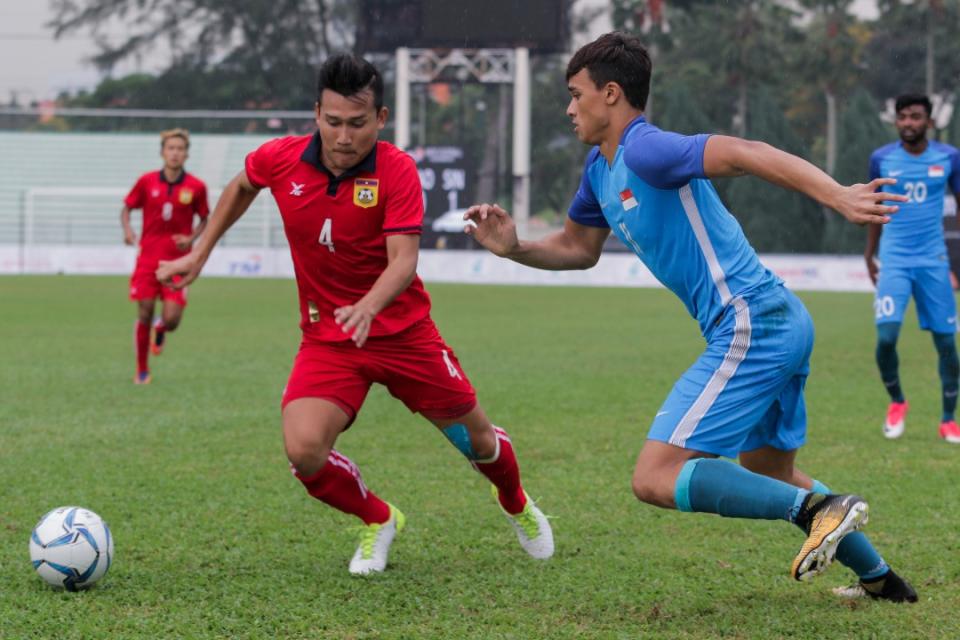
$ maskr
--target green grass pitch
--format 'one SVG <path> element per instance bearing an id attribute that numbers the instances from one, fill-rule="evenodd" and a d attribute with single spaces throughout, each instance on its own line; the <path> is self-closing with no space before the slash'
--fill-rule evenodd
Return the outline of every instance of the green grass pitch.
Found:
<path id="1" fill-rule="evenodd" d="M 808 394 L 809 442 L 799 457 L 800 467 L 837 490 L 856 490 L 872 502 L 868 532 L 888 561 L 915 584 L 922 598 L 919 606 L 839 602 L 829 590 L 852 579 L 840 564 L 811 584 L 794 583 L 787 572 L 803 536 L 784 522 L 742 521 L 664 511 L 638 503 L 629 491 L 632 467 L 651 418 L 674 381 L 703 348 L 696 325 L 667 291 L 431 285 L 435 319 L 474 383 L 491 418 L 509 431 L 517 448 L 527 489 L 553 519 L 558 553 L 546 564 L 527 559 L 487 491 L 484 481 L 429 424 L 377 387 L 338 447 L 360 465 L 368 485 L 407 513 L 408 527 L 395 542 L 389 571 L 373 579 L 352 578 L 345 570 L 355 544 L 354 521 L 310 499 L 287 469 L 279 427 L 279 399 L 298 340 L 294 283 L 286 280 L 206 279 L 194 286 L 184 323 L 153 367 L 153 385 L 133 386 L 132 305 L 126 301 L 125 279 L 117 277 L 0 277 L 0 638 L 960 638 L 958 532 L 960 448 L 938 440 L 939 388 L 933 345 L 909 314 L 901 339 L 902 376 L 912 408 L 904 438 L 888 443 L 879 431 L 887 401 L 873 364 L 872 300 L 867 294 L 803 293 L 818 329 Z M 75 503 L 99 512 L 111 526 L 116 542 L 115 565 L 96 588 L 80 594 L 56 593 L 35 576 L 26 553 L 30 529 L 48 508 Z"/>

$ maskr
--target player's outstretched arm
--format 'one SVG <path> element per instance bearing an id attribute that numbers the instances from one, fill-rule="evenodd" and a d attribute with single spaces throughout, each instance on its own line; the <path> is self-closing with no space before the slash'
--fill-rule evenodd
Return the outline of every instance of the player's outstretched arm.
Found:
<path id="1" fill-rule="evenodd" d="M 473 237 L 484 247 L 500 257 L 505 257 L 524 265 L 547 270 L 565 270 L 586 269 L 595 265 L 599 259 L 603 245 L 609 233 L 609 228 L 597 228 L 579 224 L 568 218 L 563 230 L 551 234 L 538 241 L 522 241 L 518 239 L 514 222 L 507 212 L 497 205 L 481 204 L 470 207 L 463 217 L 477 226 L 467 225 L 465 232 Z"/>
<path id="2" fill-rule="evenodd" d="M 259 189 L 251 184 L 243 170 L 224 188 L 200 240 L 188 254 L 176 260 L 160 262 L 156 273 L 157 279 L 176 288 L 186 287 L 198 277 L 214 246 L 222 236 L 244 213 L 259 193 Z M 182 276 L 177 282 L 173 282 L 174 276 Z"/>
<path id="3" fill-rule="evenodd" d="M 883 185 L 894 184 L 896 180 L 889 178 L 878 178 L 868 183 L 843 186 L 814 165 L 805 160 L 764 143 L 727 136 L 715 135 L 708 139 L 704 152 L 704 172 L 709 177 L 729 177 L 750 174 L 786 188 L 797 190 L 838 212 L 851 222 L 859 224 L 871 223 L 884 224 L 889 221 L 889 216 L 898 210 L 897 205 L 888 205 L 883 202 L 906 202 L 907 196 L 879 191 Z"/>

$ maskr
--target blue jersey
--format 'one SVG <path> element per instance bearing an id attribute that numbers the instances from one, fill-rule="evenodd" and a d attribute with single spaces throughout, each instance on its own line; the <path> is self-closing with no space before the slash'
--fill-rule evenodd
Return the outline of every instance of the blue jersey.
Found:
<path id="1" fill-rule="evenodd" d="M 900 209 L 883 228 L 878 257 L 883 266 L 906 267 L 937 266 L 947 261 L 943 229 L 943 212 L 945 192 L 948 184 L 953 194 L 960 193 L 960 153 L 952 146 L 931 140 L 923 154 L 914 155 L 906 151 L 900 142 L 888 144 L 876 150 L 870 158 L 870 180 L 880 177 L 896 178 L 897 184 L 883 186 L 883 191 L 907 195 L 910 201 L 899 204 Z"/>
<path id="2" fill-rule="evenodd" d="M 596 147 L 588 154 L 580 186 L 569 209 L 569 217 L 579 224 L 610 229 L 640 258 L 656 278 L 680 298 L 706 337 L 723 312 L 734 299 L 769 289 L 782 282 L 762 265 L 737 221 L 724 206 L 703 170 L 703 154 L 708 135 L 685 136 L 660 130 L 640 116 L 633 120 L 623 132 L 612 166 Z"/>

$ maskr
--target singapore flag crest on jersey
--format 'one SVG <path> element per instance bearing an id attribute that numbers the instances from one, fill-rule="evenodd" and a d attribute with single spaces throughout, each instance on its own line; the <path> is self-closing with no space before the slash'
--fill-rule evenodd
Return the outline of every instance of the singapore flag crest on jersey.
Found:
<path id="1" fill-rule="evenodd" d="M 629 188 L 620 192 L 620 197 L 623 208 L 626 211 L 638 206 L 638 202 L 632 193 L 632 192 Z"/>

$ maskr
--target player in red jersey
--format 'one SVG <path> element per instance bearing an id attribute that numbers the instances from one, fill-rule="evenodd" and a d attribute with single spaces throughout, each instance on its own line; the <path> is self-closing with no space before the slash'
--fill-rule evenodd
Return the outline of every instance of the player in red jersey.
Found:
<path id="1" fill-rule="evenodd" d="M 501 507 L 515 529 L 522 546 L 533 557 L 544 560 L 553 554 L 553 538 L 549 523 L 521 486 L 518 464 L 508 435 L 487 418 L 452 349 L 444 342 L 430 317 L 430 299 L 416 273 L 423 212 L 422 192 L 414 160 L 393 145 L 376 139 L 386 120 L 382 77 L 375 67 L 363 59 L 345 54 L 330 58 L 320 69 L 316 110 L 317 132 L 313 136 L 287 137 L 268 142 L 247 157 L 245 169 L 224 189 L 206 233 L 188 256 L 160 265 L 157 276 L 175 287 L 184 287 L 197 277 L 217 240 L 245 212 L 261 188 L 270 188 L 280 210 L 293 259 L 300 300 L 302 340 L 282 401 L 283 432 L 287 455 L 295 473 L 311 496 L 364 521 L 360 544 L 351 561 L 350 573 L 361 574 L 384 571 L 392 539 L 404 525 L 404 514 L 367 489 L 355 464 L 333 448 L 337 438 L 354 420 L 373 382 L 385 385 L 392 395 L 433 423 L 494 486 Z"/>
<path id="2" fill-rule="evenodd" d="M 126 245 L 136 244 L 136 235 L 130 224 L 131 210 L 143 209 L 143 225 L 137 262 L 130 282 L 130 299 L 138 303 L 138 318 L 134 328 L 137 357 L 137 370 L 134 380 L 135 384 L 148 384 L 151 379 L 148 366 L 148 351 L 158 356 L 162 351 L 166 333 L 174 331 L 180 323 L 186 303 L 186 290 L 163 285 L 156 277 L 155 272 L 161 260 L 172 260 L 186 254 L 205 227 L 209 210 L 205 183 L 183 170 L 189 147 L 189 133 L 182 128 L 161 132 L 161 155 L 164 165 L 163 170 L 142 174 L 125 199 L 121 219 Z M 151 344 L 151 323 L 154 317 L 155 301 L 159 296 L 163 301 L 162 315 L 153 322 L 153 340 Z M 200 217 L 200 224 L 193 226 L 195 214 Z"/>

